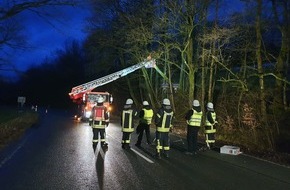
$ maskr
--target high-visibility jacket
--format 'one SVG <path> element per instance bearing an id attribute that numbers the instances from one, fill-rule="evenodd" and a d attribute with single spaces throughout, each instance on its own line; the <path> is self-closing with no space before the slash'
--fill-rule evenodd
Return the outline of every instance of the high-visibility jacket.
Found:
<path id="1" fill-rule="evenodd" d="M 216 123 L 213 123 L 209 122 L 208 117 L 207 115 L 205 125 L 205 133 L 216 133 L 216 128 L 214 124 Z M 212 118 L 214 122 L 215 120 L 216 122 L 216 113 L 214 112 L 209 112 L 208 115 L 209 113 Z"/>
<path id="2" fill-rule="evenodd" d="M 107 108 L 104 106 L 94 106 L 92 110 L 92 123 L 93 121 L 92 126 L 94 128 L 105 129 L 107 122 L 109 121 L 108 118 Z"/>
<path id="3" fill-rule="evenodd" d="M 193 109 L 192 108 L 193 113 L 190 118 L 191 119 L 187 120 L 187 122 L 189 126 L 196 126 L 200 127 L 201 125 L 202 117 L 202 113 L 203 115 L 202 111 L 198 112 Z"/>
<path id="4" fill-rule="evenodd" d="M 162 114 L 158 113 L 157 114 L 156 116 L 160 119 L 161 123 L 160 121 L 157 125 L 157 131 L 160 132 L 169 132 L 171 127 L 172 127 L 172 125 L 173 111 L 169 112 L 167 112 L 164 110 Z"/>
<path id="5" fill-rule="evenodd" d="M 122 131 L 125 132 L 132 132 L 134 131 L 133 116 L 134 118 L 133 114 L 134 110 L 130 109 L 126 110 L 123 110 L 122 113 Z"/>
<path id="6" fill-rule="evenodd" d="M 147 124 L 151 124 L 152 122 L 153 114 L 154 114 L 152 109 L 147 109 L 143 108 L 142 110 L 144 111 L 144 115 L 142 119 L 143 122 Z"/>

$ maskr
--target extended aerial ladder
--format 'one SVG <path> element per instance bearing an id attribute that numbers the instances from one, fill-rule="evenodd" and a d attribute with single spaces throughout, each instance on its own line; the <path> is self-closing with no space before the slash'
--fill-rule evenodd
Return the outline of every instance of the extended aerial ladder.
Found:
<path id="1" fill-rule="evenodd" d="M 159 74 L 160 73 L 163 77 L 167 78 L 166 77 L 158 68 L 154 59 L 147 59 L 137 64 L 124 69 L 108 75 L 80 85 L 73 87 L 70 93 L 69 94 L 70 98 L 75 102 L 82 98 L 85 93 L 89 92 L 98 87 L 106 84 L 118 79 L 131 73 L 139 69 L 144 67 L 147 68 L 155 68 Z"/>

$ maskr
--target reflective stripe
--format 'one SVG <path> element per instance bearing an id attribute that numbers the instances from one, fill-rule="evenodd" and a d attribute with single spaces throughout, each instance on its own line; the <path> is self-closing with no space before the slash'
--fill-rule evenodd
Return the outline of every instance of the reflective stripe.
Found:
<path id="1" fill-rule="evenodd" d="M 190 119 L 187 121 L 188 125 L 192 126 L 196 126 L 200 127 L 201 126 L 202 116 L 202 111 L 198 112 L 193 109 L 192 108 L 193 112 L 193 113 Z"/>
<path id="2" fill-rule="evenodd" d="M 134 130 L 134 128 L 132 128 L 132 120 L 133 122 L 132 118 L 133 110 L 123 110 L 122 115 L 122 131 L 125 132 L 133 132 Z"/>
<path id="3" fill-rule="evenodd" d="M 157 153 L 160 153 L 160 149 L 161 151 L 163 147 L 160 145 L 160 141 L 161 140 L 157 139 L 157 144 L 156 149 Z"/>
<path id="4" fill-rule="evenodd" d="M 216 113 L 214 112 L 210 112 L 211 115 L 214 121 L 216 121 Z M 206 122 L 205 125 L 207 126 L 211 126 L 212 125 L 208 120 L 208 118 L 206 118 Z"/>
<path id="5" fill-rule="evenodd" d="M 215 143 L 215 140 L 206 140 L 206 143 Z"/>
<path id="6" fill-rule="evenodd" d="M 151 124 L 153 115 L 154 114 L 152 109 L 149 110 L 145 109 L 141 109 L 144 111 L 144 115 L 143 119 L 145 120 L 147 124 Z"/>
<path id="7" fill-rule="evenodd" d="M 93 139 L 92 142 L 95 143 L 101 142 L 105 142 L 105 139 L 99 139 L 101 140 L 97 139 Z"/>
<path id="8" fill-rule="evenodd" d="M 165 149 L 163 150 L 170 150 L 170 148 L 171 147 L 167 146 L 162 147 Z"/>
<path id="9" fill-rule="evenodd" d="M 105 125 L 106 126 L 104 122 L 102 121 L 97 121 L 93 120 L 92 128 L 105 129 Z"/>
<path id="10" fill-rule="evenodd" d="M 212 125 L 210 129 L 205 129 L 205 133 L 216 133 L 216 128 L 215 130 L 214 125 L 213 127 Z"/>
<path id="11" fill-rule="evenodd" d="M 162 120 L 161 126 L 159 126 L 157 127 L 157 131 L 162 132 L 169 132 L 171 125 L 171 121 L 173 116 L 173 112 L 168 113 L 164 111 L 164 112 Z"/>
<path id="12" fill-rule="evenodd" d="M 93 109 L 93 114 L 92 112 L 93 118 L 92 128 L 104 129 L 106 125 L 105 120 L 105 107 L 103 106 L 95 106 Z"/>
<path id="13" fill-rule="evenodd" d="M 211 124 L 206 117 L 205 129 L 205 133 L 216 133 L 216 130 L 215 125 Z M 211 115 L 214 121 L 216 121 L 216 113 L 214 112 L 210 112 Z"/>

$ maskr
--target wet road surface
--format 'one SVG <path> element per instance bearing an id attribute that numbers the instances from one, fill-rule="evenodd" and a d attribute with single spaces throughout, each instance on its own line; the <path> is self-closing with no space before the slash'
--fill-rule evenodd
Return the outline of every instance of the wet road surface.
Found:
<path id="1" fill-rule="evenodd" d="M 166 189 L 237 189 L 290 189 L 290 169 L 286 167 L 256 159 L 242 154 L 237 156 L 221 154 L 216 151 L 205 151 L 193 156 L 184 155 L 186 145 L 184 140 L 170 134 L 172 145 L 169 159 L 163 158 L 159 160 L 154 157 L 155 147 L 143 143 L 141 148 L 134 147 L 138 135 L 133 132 L 131 142 L 131 150 L 125 150 L 121 148 L 121 140 L 122 134 L 118 119 L 112 121 L 107 129 L 107 135 L 108 149 L 103 149 L 99 145 L 94 153 L 92 146 L 92 129 L 87 123 L 75 122 L 69 114 L 62 112 L 50 112 L 43 115 L 39 124 L 28 131 L 26 135 L 18 142 L 13 144 L 0 154 L 0 190 L 24 189 L 31 190 L 53 189 L 86 190 L 102 189 L 115 190 L 122 189 L 126 190 L 131 189 L 141 190 Z M 145 135 L 142 140 L 145 141 Z"/>

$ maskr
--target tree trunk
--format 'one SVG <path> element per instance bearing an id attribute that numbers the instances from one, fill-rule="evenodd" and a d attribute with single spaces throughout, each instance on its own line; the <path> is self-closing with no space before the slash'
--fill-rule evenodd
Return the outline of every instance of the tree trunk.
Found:
<path id="1" fill-rule="evenodd" d="M 193 62 L 193 44 L 192 29 L 194 24 L 193 15 L 194 15 L 192 11 L 193 9 L 194 11 L 193 5 L 194 7 L 194 1 L 192 0 L 187 0 L 187 6 L 189 10 L 187 10 L 189 14 L 188 13 L 187 22 L 188 26 L 187 33 L 188 38 L 187 39 L 187 43 L 188 45 L 185 51 L 186 53 L 186 61 L 188 65 L 188 82 L 189 86 L 188 93 L 188 106 L 190 107 L 192 106 L 192 102 L 194 98 L 195 86 L 195 70 L 196 72 L 195 66 Z"/>
<path id="2" fill-rule="evenodd" d="M 125 77 L 128 87 L 130 95 L 133 100 L 135 104 L 138 104 L 138 100 L 135 95 L 133 88 L 130 81 L 128 77 Z M 120 61 L 122 66 L 125 66 L 125 60 L 122 52 L 119 52 Z"/>
<path id="3" fill-rule="evenodd" d="M 276 69 L 276 73 L 275 73 L 278 78 L 277 77 L 276 80 L 276 86 L 275 91 L 274 102 L 276 106 L 274 107 L 282 108 L 282 106 L 285 111 L 287 108 L 286 96 L 285 89 L 285 82 L 281 81 L 277 78 L 283 79 L 285 79 L 286 72 L 288 68 L 287 67 L 287 54 L 289 54 L 289 36 L 290 38 L 289 29 L 289 13 L 286 0 L 285 2 L 284 0 L 282 11 L 283 9 L 282 20 L 285 22 L 280 24 L 280 23 L 279 19 L 280 15 L 278 15 L 276 0 L 272 0 L 272 6 L 275 19 L 275 21 L 281 33 L 281 45 L 279 54 L 277 60 Z"/>
<path id="4" fill-rule="evenodd" d="M 156 94 L 154 92 L 152 85 L 152 81 L 151 81 L 147 71 L 145 68 L 142 68 L 142 73 L 145 80 L 146 91 L 147 93 L 144 98 L 151 103 L 151 104 L 154 109 L 157 106 L 153 103 L 156 102 L 157 102 Z"/>
<path id="5" fill-rule="evenodd" d="M 262 44 L 261 25 L 261 20 L 262 4 L 262 0 L 257 0 L 257 5 L 256 24 L 256 56 L 258 68 L 259 83 L 260 91 L 260 106 L 261 120 L 263 125 L 265 125 L 267 120 L 266 113 L 266 109 L 265 92 L 264 77 L 264 73 L 262 63 L 262 56 L 261 52 Z"/>

